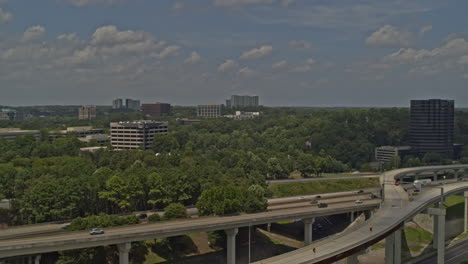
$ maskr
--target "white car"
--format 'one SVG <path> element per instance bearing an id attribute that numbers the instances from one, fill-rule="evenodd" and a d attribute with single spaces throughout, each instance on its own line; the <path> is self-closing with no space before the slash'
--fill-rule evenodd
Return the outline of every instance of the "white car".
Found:
<path id="1" fill-rule="evenodd" d="M 90 235 L 93 235 L 104 234 L 104 230 L 100 228 L 92 228 L 89 232 Z"/>
<path id="2" fill-rule="evenodd" d="M 364 202 L 361 200 L 357 200 L 356 199 L 355 204 L 361 204 Z"/>

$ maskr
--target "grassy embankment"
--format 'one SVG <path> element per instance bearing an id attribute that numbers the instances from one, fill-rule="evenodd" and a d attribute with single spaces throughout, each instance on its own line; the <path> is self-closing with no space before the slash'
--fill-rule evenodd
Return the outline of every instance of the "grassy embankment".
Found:
<path id="1" fill-rule="evenodd" d="M 353 179 L 322 181 L 303 182 L 293 183 L 285 183 L 273 184 L 268 187 L 271 192 L 272 192 L 274 197 L 282 197 L 298 195 L 305 195 L 323 193 L 337 192 L 346 191 L 356 190 L 370 188 L 380 188 L 379 178 L 367 178 L 365 179 Z"/>
<path id="2" fill-rule="evenodd" d="M 451 196 L 446 198 L 444 203 L 447 208 L 447 218 L 450 219 L 464 217 L 464 197 L 462 196 Z"/>

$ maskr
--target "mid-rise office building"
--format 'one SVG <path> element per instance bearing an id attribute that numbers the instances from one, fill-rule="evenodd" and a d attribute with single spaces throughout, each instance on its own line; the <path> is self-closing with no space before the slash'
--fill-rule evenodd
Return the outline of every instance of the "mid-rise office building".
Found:
<path id="1" fill-rule="evenodd" d="M 211 118 L 217 118 L 222 116 L 222 111 L 223 105 L 221 104 L 209 104 L 207 105 L 198 105 L 197 108 L 197 115 L 198 117 Z"/>
<path id="2" fill-rule="evenodd" d="M 79 110 L 79 119 L 82 120 L 88 119 L 92 119 L 96 118 L 96 107 L 94 106 L 81 106 Z"/>
<path id="3" fill-rule="evenodd" d="M 17 111 L 14 109 L 0 109 L 0 120 L 9 120 L 14 121 L 12 120 L 17 120 Z"/>
<path id="4" fill-rule="evenodd" d="M 142 113 L 147 116 L 152 116 L 157 117 L 162 116 L 169 115 L 171 111 L 171 105 L 167 103 L 162 103 L 157 102 L 157 103 L 142 104 Z"/>
<path id="5" fill-rule="evenodd" d="M 409 146 L 383 146 L 375 148 L 375 160 L 380 162 L 383 163 L 387 163 L 391 162 L 394 157 L 398 157 L 402 158 L 406 155 L 410 153 L 411 147 Z"/>
<path id="6" fill-rule="evenodd" d="M 141 106 L 140 101 L 141 100 L 137 100 L 127 99 L 125 101 L 126 108 L 130 110 L 136 111 L 140 111 Z"/>
<path id="7" fill-rule="evenodd" d="M 41 135 L 40 131 L 38 130 L 22 130 L 19 128 L 0 128 L 0 138 L 4 138 L 6 140 L 13 140 L 18 136 L 28 135 L 32 135 L 37 139 L 39 139 Z"/>
<path id="8" fill-rule="evenodd" d="M 117 99 L 113 100 L 112 104 L 112 108 L 115 109 L 120 109 L 124 108 L 123 99 Z"/>
<path id="9" fill-rule="evenodd" d="M 95 134 L 91 135 L 88 135 L 84 137 L 78 138 L 80 141 L 88 143 L 95 141 L 97 143 L 102 146 L 103 145 L 104 145 L 111 140 L 110 139 L 108 135 L 104 134 Z"/>
<path id="10" fill-rule="evenodd" d="M 421 155 L 430 152 L 438 153 L 450 158 L 453 157 L 454 129 L 454 100 L 448 100 L 432 99 L 430 100 L 411 100 L 410 133 L 410 144 L 416 154 Z"/>
<path id="11" fill-rule="evenodd" d="M 262 114 L 259 112 L 248 112 L 236 111 L 235 114 L 231 115 L 225 115 L 225 117 L 231 118 L 235 120 L 243 120 L 252 119 L 260 116 Z"/>
<path id="12" fill-rule="evenodd" d="M 110 123 L 111 143 L 113 149 L 117 150 L 140 149 L 145 150 L 150 149 L 154 138 L 159 134 L 168 134 L 168 122 L 160 122 L 145 120 L 140 121 L 116 122 Z"/>
<path id="13" fill-rule="evenodd" d="M 178 118 L 175 120 L 179 122 L 179 124 L 184 125 L 188 125 L 197 124 L 201 122 L 201 120 L 195 119 L 182 118 Z"/>
<path id="14" fill-rule="evenodd" d="M 246 107 L 258 107 L 259 105 L 259 97 L 257 96 L 246 96 L 236 95 L 232 95 L 230 100 L 226 100 L 226 106 L 231 108 Z"/>

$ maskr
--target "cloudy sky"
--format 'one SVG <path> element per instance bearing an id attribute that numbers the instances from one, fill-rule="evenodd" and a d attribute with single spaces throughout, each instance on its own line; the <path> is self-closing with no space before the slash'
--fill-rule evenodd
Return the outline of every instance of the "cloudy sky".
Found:
<path id="1" fill-rule="evenodd" d="M 193 105 L 201 103 L 221 103 L 232 94 L 258 94 L 262 104 L 272 106 L 407 106 L 410 99 L 439 98 L 455 99 L 457 106 L 468 106 L 468 1 L 462 0 L 173 0 L 0 0 L 0 105 L 84 104 L 110 104 L 113 98 L 129 98 L 140 99 L 144 102 L 167 102 L 177 105 Z"/>

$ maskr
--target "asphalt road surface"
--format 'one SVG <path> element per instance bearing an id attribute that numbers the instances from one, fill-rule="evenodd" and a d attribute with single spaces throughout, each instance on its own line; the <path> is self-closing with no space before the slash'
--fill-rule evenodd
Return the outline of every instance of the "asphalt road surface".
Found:
<path id="1" fill-rule="evenodd" d="M 451 248 L 446 249 L 445 262 L 447 264 L 458 264 L 464 261 L 464 260 L 468 260 L 468 241 L 465 241 L 465 242 Z M 432 264 L 437 263 L 437 255 L 434 255 L 434 256 L 430 258 L 420 262 L 417 263 L 419 264 Z"/>

